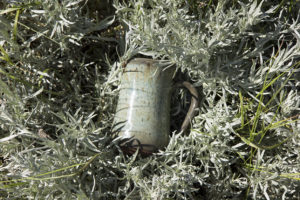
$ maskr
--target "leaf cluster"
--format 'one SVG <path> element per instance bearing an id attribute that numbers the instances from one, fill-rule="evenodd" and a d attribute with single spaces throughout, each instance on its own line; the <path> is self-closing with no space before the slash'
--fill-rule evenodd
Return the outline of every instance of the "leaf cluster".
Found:
<path id="1" fill-rule="evenodd" d="M 0 5 L 0 197 L 12 199 L 221 199 L 299 199 L 299 129 L 299 75 L 300 39 L 299 2 L 282 0 L 220 0 L 119 0 L 78 0 L 44 1 L 32 0 L 18 1 L 3 0 Z M 132 156 L 126 156 L 113 141 L 111 129 L 118 96 L 118 89 L 124 64 L 134 57 L 148 57 L 161 60 L 177 68 L 176 81 L 190 80 L 201 94 L 199 109 L 188 134 L 171 133 L 169 145 L 157 154 L 145 158 L 136 153 Z M 183 94 L 173 102 L 175 106 L 186 106 L 187 94 Z M 179 116 L 173 123 L 182 123 Z"/>

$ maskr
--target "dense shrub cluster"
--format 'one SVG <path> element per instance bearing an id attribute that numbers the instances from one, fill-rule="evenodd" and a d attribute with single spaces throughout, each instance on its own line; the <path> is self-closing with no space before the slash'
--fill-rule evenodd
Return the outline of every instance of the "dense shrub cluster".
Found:
<path id="1" fill-rule="evenodd" d="M 225 199 L 296 199 L 300 197 L 299 170 L 300 156 L 299 89 L 300 25 L 299 14 L 300 2 L 296 0 L 219 0 L 95 0 L 43 0 L 2 0 L 0 7 L 0 197 L 10 199 Z M 139 155 L 125 156 L 114 142 L 111 131 L 118 94 L 119 82 L 125 62 L 134 57 L 149 57 L 163 61 L 177 68 L 176 80 L 191 80 L 201 95 L 199 109 L 188 134 L 170 133 L 170 142 L 167 148 L 152 156 L 144 158 Z M 185 111 L 187 94 L 183 92 L 172 102 Z M 181 116 L 173 122 L 180 124 Z"/>

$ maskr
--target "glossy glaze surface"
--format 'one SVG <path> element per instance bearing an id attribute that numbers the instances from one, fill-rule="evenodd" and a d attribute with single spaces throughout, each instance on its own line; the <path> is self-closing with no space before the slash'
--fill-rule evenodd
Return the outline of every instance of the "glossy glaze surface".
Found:
<path id="1" fill-rule="evenodd" d="M 115 124 L 114 129 L 125 141 L 121 145 L 129 151 L 133 151 L 138 147 L 140 147 L 142 152 L 151 153 L 166 146 L 168 143 L 169 138 L 170 116 L 170 103 L 172 83 L 172 77 L 174 73 L 174 69 L 173 67 L 166 69 L 158 64 L 158 62 L 150 59 L 138 58 L 128 63 L 123 73 L 122 77 L 118 103 L 114 123 Z"/>

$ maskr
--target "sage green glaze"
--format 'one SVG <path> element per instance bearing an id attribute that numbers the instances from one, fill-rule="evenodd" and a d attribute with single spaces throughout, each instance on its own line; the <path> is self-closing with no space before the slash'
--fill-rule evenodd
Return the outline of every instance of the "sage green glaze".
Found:
<path id="1" fill-rule="evenodd" d="M 166 68 L 162 66 L 159 66 L 159 62 L 151 59 L 137 58 L 128 63 L 124 70 L 121 81 L 121 85 L 116 113 L 114 121 L 114 130 L 117 131 L 119 136 L 124 139 L 132 139 L 130 145 L 124 143 L 120 146 L 126 147 L 126 151 L 135 151 L 136 147 L 140 147 L 142 152 L 147 153 L 151 153 L 166 146 L 168 143 L 169 138 L 170 116 L 170 103 L 172 83 L 172 79 L 174 72 L 174 67 Z"/>

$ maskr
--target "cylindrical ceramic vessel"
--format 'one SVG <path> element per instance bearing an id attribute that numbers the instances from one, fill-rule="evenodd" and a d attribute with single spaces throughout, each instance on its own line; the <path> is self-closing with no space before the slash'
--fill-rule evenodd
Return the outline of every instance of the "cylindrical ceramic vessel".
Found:
<path id="1" fill-rule="evenodd" d="M 142 153 L 152 153 L 164 147 L 168 144 L 170 123 L 170 103 L 172 84 L 172 79 L 174 72 L 174 67 L 166 68 L 158 64 L 160 63 L 151 59 L 137 58 L 128 63 L 123 73 L 117 108 L 114 120 L 114 131 L 122 138 L 121 147 L 128 152 L 134 152 L 138 147 Z"/>

